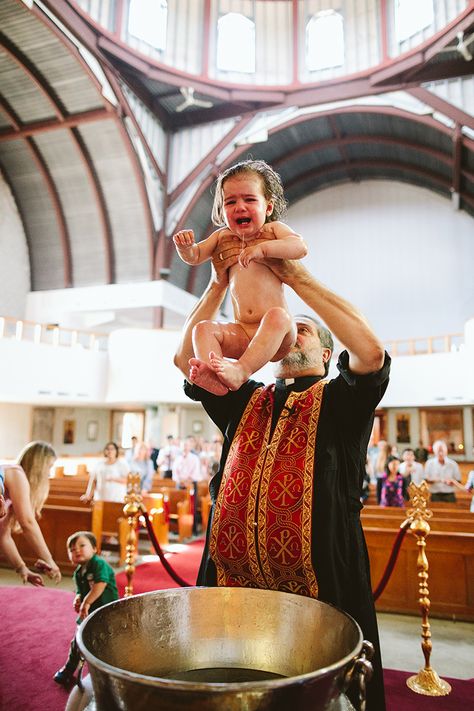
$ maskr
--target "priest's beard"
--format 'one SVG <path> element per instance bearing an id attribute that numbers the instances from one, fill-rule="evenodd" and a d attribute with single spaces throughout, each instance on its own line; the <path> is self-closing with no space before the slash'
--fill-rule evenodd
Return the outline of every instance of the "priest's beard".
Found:
<path id="1" fill-rule="evenodd" d="M 324 373 L 324 366 L 322 362 L 321 346 L 316 346 L 302 350 L 297 344 L 283 359 L 276 364 L 276 376 L 281 378 L 280 373 L 284 371 L 286 377 L 296 377 L 301 372 L 316 369 L 322 365 Z"/>

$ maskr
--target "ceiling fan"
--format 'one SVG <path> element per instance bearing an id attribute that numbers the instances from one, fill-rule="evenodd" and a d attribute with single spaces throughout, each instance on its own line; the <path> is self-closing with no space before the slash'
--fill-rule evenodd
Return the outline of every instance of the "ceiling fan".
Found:
<path id="1" fill-rule="evenodd" d="M 191 87 L 180 87 L 180 91 L 183 96 L 184 101 L 175 108 L 175 112 L 181 112 L 188 108 L 192 106 L 203 108 L 209 108 L 213 106 L 213 104 L 211 101 L 195 98 L 194 93 L 194 89 Z"/>
<path id="2" fill-rule="evenodd" d="M 469 45 L 473 44 L 474 38 L 474 32 L 464 37 L 464 32 L 457 32 L 457 45 L 448 45 L 437 54 L 458 52 L 465 60 L 469 62 L 473 59 L 473 55 L 469 49 Z"/>

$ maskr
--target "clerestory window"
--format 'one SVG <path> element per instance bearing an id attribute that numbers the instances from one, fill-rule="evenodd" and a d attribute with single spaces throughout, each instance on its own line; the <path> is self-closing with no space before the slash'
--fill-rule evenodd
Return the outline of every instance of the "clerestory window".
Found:
<path id="1" fill-rule="evenodd" d="M 399 42 L 406 40 L 431 25 L 434 20 L 433 4 L 432 0 L 416 0 L 416 3 L 411 0 L 395 0 L 395 19 L 396 35 Z"/>
<path id="2" fill-rule="evenodd" d="M 217 35 L 217 68 L 222 71 L 226 71 L 252 73 L 255 72 L 255 25 L 253 21 L 241 14 L 232 12 L 223 16 L 218 20 Z"/>
<path id="3" fill-rule="evenodd" d="M 166 47 L 167 21 L 168 3 L 164 0 L 130 0 L 129 6 L 128 25 L 128 30 L 129 34 L 145 42 L 158 50 L 164 51 Z"/>
<path id="4" fill-rule="evenodd" d="M 306 26 L 306 60 L 308 71 L 315 71 L 344 65 L 344 34 L 343 19 L 342 15 L 333 10 L 325 10 L 317 13 L 311 17 Z"/>

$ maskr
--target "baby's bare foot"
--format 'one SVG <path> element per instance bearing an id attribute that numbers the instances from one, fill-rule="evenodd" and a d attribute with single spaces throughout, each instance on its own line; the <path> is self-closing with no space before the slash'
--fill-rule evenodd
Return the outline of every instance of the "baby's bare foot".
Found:
<path id="1" fill-rule="evenodd" d="M 217 376 L 220 381 L 229 389 L 233 391 L 238 390 L 244 382 L 248 379 L 248 375 L 244 370 L 239 361 L 233 362 L 227 360 L 219 357 L 212 353 L 210 355 L 210 366 Z"/>
<path id="2" fill-rule="evenodd" d="M 206 363 L 195 358 L 193 358 L 190 363 L 189 380 L 200 387 L 216 395 L 222 396 L 228 393 L 228 388 L 221 381 L 217 375 Z"/>

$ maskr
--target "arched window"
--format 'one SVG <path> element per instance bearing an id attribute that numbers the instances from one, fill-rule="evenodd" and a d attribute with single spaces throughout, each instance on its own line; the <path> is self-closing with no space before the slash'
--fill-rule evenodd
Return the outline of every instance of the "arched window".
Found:
<path id="1" fill-rule="evenodd" d="M 217 69 L 225 71 L 229 71 L 251 73 L 255 72 L 255 24 L 248 18 L 238 13 L 228 13 L 220 18 L 218 22 L 217 35 Z"/>
<path id="2" fill-rule="evenodd" d="M 129 5 L 128 28 L 129 34 L 145 42 L 158 50 L 165 50 L 166 46 L 167 22 L 167 18 L 168 4 L 166 0 L 130 0 Z"/>
<path id="3" fill-rule="evenodd" d="M 308 22 L 306 28 L 306 45 L 307 67 L 309 71 L 314 71 L 344 65 L 344 36 L 343 19 L 341 15 L 334 10 L 320 11 L 312 17 Z"/>
<path id="4" fill-rule="evenodd" d="M 418 0 L 414 3 L 413 0 L 395 0 L 395 15 L 396 35 L 399 42 L 403 41 L 416 34 L 432 24 L 434 20 L 433 5 L 432 0 Z"/>

